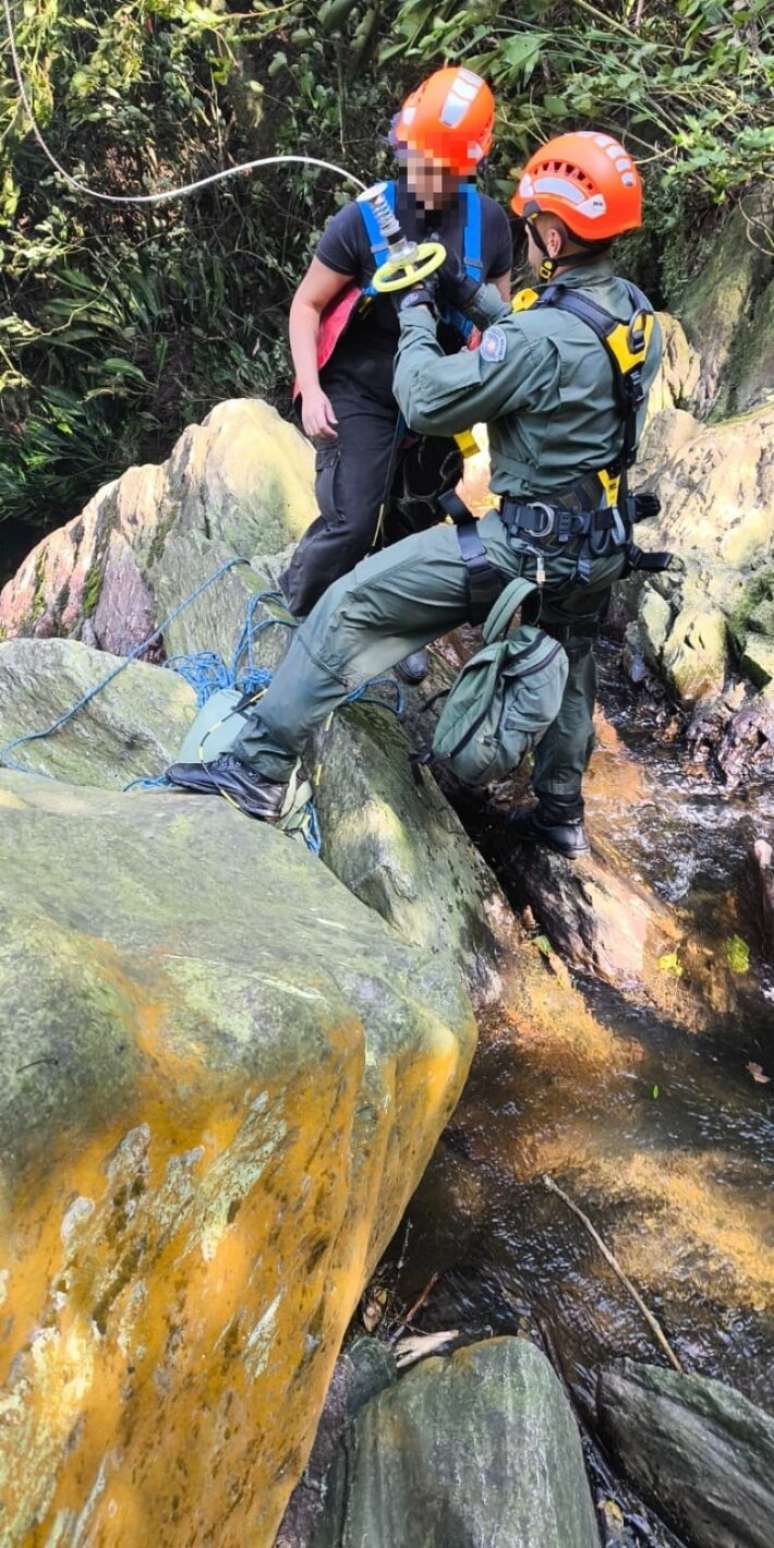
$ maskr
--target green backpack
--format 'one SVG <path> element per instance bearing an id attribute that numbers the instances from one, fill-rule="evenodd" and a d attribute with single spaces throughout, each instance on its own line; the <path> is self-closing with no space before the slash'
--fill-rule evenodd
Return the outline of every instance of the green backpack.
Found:
<path id="1" fill-rule="evenodd" d="M 485 646 L 466 663 L 450 690 L 433 736 L 432 757 L 445 763 L 461 781 L 472 786 L 482 786 L 506 777 L 539 742 L 559 713 L 568 673 L 568 660 L 562 645 L 536 626 L 523 624 L 507 636 L 508 626 L 517 607 L 536 587 L 521 577 L 510 583 L 503 591 L 482 625 Z"/>

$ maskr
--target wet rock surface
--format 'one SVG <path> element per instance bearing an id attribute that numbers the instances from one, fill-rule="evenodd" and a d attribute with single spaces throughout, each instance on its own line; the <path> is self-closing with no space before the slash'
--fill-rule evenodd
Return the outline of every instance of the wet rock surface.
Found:
<path id="1" fill-rule="evenodd" d="M 338 1445 L 345 1430 L 365 1404 L 383 1390 L 395 1384 L 398 1375 L 395 1357 L 388 1346 L 375 1338 L 358 1336 L 340 1355 L 333 1370 L 311 1455 L 303 1475 L 291 1497 L 276 1539 L 275 1548 L 308 1548 L 326 1510 L 327 1485 L 326 1476 L 335 1459 Z"/>
<path id="2" fill-rule="evenodd" d="M 364 1407 L 347 1435 L 329 1481 L 324 1513 L 313 1548 L 415 1548 L 420 1541 L 427 1548 L 598 1548 L 599 1538 L 575 1420 L 560 1385 L 544 1357 L 528 1340 L 504 1338 L 466 1347 L 447 1358 L 430 1358 Z"/>
<path id="3" fill-rule="evenodd" d="M 0 986 L 4 1011 L 0 1153 L 5 1201 L 2 1396 L 5 1424 L 0 1473 L 4 1541 L 99 1539 L 130 1543 L 271 1544 L 288 1495 L 304 1466 L 334 1360 L 364 1280 L 396 1226 L 462 1086 L 476 1037 L 470 1005 L 447 961 L 407 945 L 299 846 L 217 801 L 161 793 L 125 795 L 5 771 L 0 777 Z"/>
<path id="4" fill-rule="evenodd" d="M 627 1477 L 695 1548 L 770 1548 L 774 1518 L 774 1418 L 729 1387 L 717 1381 L 626 1361 L 601 1373 L 598 1392 L 598 1413 L 602 1435 Z"/>
<path id="5" fill-rule="evenodd" d="M 157 775 L 174 757 L 197 711 L 194 690 L 176 674 L 139 661 L 125 666 L 122 659 L 73 640 L 21 638 L 0 643 L 0 747 L 15 738 L 45 729 L 62 716 L 116 668 L 124 668 L 84 709 L 48 738 L 28 742 L 8 754 L 20 767 L 74 783 L 122 788 L 132 780 Z"/>

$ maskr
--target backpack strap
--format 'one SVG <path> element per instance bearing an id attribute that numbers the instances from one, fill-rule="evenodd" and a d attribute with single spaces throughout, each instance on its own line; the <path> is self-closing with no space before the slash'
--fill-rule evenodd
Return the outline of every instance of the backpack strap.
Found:
<path id="1" fill-rule="evenodd" d="M 389 246 L 380 229 L 373 207 L 367 199 L 362 200 L 358 199 L 356 203 L 361 215 L 375 263 L 376 270 L 389 258 Z M 384 197 L 390 209 L 394 213 L 396 201 L 396 185 L 393 179 L 384 185 Z M 363 289 L 363 296 L 371 298 L 378 295 L 372 283 Z"/>
<path id="2" fill-rule="evenodd" d="M 506 586 L 486 617 L 482 632 L 485 643 L 490 644 L 504 636 L 515 612 L 525 598 L 537 590 L 536 584 L 523 577 L 517 577 Z"/>
<path id="3" fill-rule="evenodd" d="M 469 621 L 474 624 L 482 623 L 505 586 L 504 576 L 490 561 L 478 533 L 478 523 L 468 508 L 454 490 L 443 493 L 438 499 L 438 505 L 453 521 L 456 529 L 460 554 L 466 569 L 469 613 Z"/>

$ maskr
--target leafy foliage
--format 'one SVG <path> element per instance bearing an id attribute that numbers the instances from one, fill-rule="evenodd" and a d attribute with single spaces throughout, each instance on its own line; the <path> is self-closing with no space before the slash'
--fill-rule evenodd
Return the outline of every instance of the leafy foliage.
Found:
<path id="1" fill-rule="evenodd" d="M 404 91 L 433 66 L 459 59 L 489 75 L 500 103 L 498 148 L 488 177 L 490 192 L 511 192 L 511 170 L 540 138 L 561 128 L 589 123 L 619 130 L 641 156 L 649 190 L 650 233 L 631 244 L 630 256 L 657 282 L 664 233 L 686 221 L 701 223 L 715 204 L 734 199 L 749 181 L 771 175 L 771 9 L 761 0 L 521 0 L 502 5 L 493 0 L 388 0 L 380 6 L 356 0 L 127 0 L 13 0 L 19 53 L 36 114 L 55 153 L 72 174 L 110 194 L 159 190 L 262 155 L 303 151 L 337 162 L 369 181 L 387 171 L 383 134 Z M 289 372 L 284 340 L 288 302 L 328 213 L 352 191 L 327 173 L 292 165 L 216 186 L 186 200 L 151 208 L 97 204 L 68 189 L 42 156 L 18 101 L 6 44 L 0 100 L 0 315 L 0 495 L 3 516 L 40 527 L 72 516 L 99 484 L 135 460 L 163 457 L 186 420 L 200 419 L 220 397 L 257 393 L 286 404 Z"/>

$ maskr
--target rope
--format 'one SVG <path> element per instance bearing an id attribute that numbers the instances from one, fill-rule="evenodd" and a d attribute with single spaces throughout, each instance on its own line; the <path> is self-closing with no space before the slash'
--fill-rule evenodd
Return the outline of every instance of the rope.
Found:
<path id="1" fill-rule="evenodd" d="M 300 163 L 313 165 L 333 172 L 354 184 L 362 191 L 368 186 L 352 173 L 330 162 L 306 154 L 282 154 L 252 160 L 168 191 L 137 195 L 110 195 L 94 189 L 75 178 L 65 170 L 49 147 L 37 123 L 25 85 L 17 52 L 15 34 L 9 0 L 3 0 L 3 5 L 14 73 L 21 100 L 28 116 L 35 139 L 49 162 L 72 189 L 98 201 L 113 204 L 141 205 L 158 204 L 187 196 L 200 189 L 265 166 L 286 163 Z"/>
<path id="2" fill-rule="evenodd" d="M 297 625 L 295 619 L 270 616 L 255 623 L 255 611 L 259 605 L 274 601 L 285 603 L 279 592 L 256 592 L 248 599 L 244 621 L 228 668 L 218 653 L 207 651 L 168 658 L 163 666 L 179 674 L 194 690 L 198 708 L 202 707 L 213 694 L 222 689 L 234 688 L 243 694 L 260 692 L 270 685 L 273 674 L 268 668 L 257 665 L 254 658 L 255 639 L 263 630 L 276 625 L 293 630 Z M 149 648 L 184 610 L 225 573 L 240 564 L 249 564 L 248 560 L 236 557 L 227 561 L 176 606 L 155 630 L 129 653 L 121 662 L 46 728 L 14 738 L 0 749 L 0 765 L 20 773 L 30 772 L 8 755 L 19 746 L 49 737 L 65 726 L 123 671 Z M 403 714 L 403 695 L 399 684 L 390 677 L 377 677 L 350 693 L 345 702 L 374 703 L 390 709 L 399 717 Z M 311 852 L 318 856 L 321 848 L 321 831 L 314 802 L 311 798 L 305 805 L 306 820 L 303 826 L 303 836 Z M 125 792 L 137 789 L 149 790 L 167 788 L 171 783 L 165 774 L 134 779 L 123 788 Z M 373 695 L 374 688 L 388 687 L 395 695 L 395 704 L 388 704 Z M 40 770 L 46 779 L 56 777 Z"/>
<path id="3" fill-rule="evenodd" d="M 124 670 L 150 647 L 189 605 L 208 589 L 225 573 L 238 565 L 249 565 L 250 561 L 236 557 L 224 562 L 213 575 L 203 582 L 187 597 L 180 602 L 151 634 L 131 651 L 126 658 L 45 729 L 16 737 L 0 747 L 0 765 L 18 772 L 30 772 L 7 756 L 15 749 L 25 744 L 49 737 L 66 725 Z"/>

